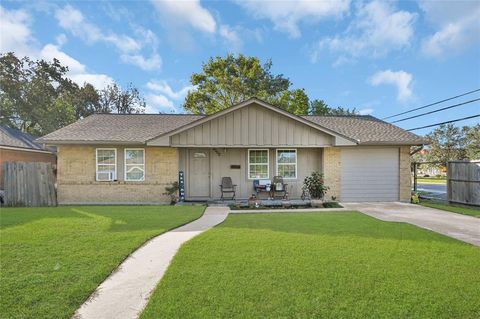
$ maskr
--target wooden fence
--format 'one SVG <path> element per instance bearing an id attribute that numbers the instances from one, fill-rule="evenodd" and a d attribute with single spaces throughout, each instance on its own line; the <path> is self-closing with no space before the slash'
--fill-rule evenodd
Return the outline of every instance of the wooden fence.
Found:
<path id="1" fill-rule="evenodd" d="M 29 207 L 42 206 L 56 206 L 57 202 L 56 200 L 55 179 L 51 163 L 29 162 L 4 162 L 4 174 L 5 202 L 5 206 L 25 206 Z"/>
<path id="2" fill-rule="evenodd" d="M 451 161 L 447 163 L 447 187 L 448 201 L 463 204 L 480 206 L 480 161 Z"/>

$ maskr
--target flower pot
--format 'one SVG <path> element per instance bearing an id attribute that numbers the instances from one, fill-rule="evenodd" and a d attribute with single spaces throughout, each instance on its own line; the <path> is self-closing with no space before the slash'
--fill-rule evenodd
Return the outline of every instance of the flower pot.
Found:
<path id="1" fill-rule="evenodd" d="M 316 208 L 320 208 L 323 207 L 324 200 L 322 199 L 311 199 L 311 206 Z"/>

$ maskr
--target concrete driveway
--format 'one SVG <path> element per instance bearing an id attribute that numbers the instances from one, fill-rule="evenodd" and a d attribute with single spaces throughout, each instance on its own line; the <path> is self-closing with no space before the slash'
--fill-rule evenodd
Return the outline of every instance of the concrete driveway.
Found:
<path id="1" fill-rule="evenodd" d="M 365 214 L 381 220 L 388 221 L 405 222 L 430 230 L 434 231 L 465 242 L 478 246 L 480 246 L 480 218 L 473 217 L 449 212 L 423 206 L 397 202 L 370 202 L 366 203 L 341 203 L 346 208 L 359 211 Z"/>

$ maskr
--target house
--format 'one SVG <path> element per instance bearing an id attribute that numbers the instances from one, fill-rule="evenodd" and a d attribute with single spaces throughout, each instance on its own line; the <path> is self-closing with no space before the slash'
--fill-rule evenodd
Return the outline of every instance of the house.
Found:
<path id="1" fill-rule="evenodd" d="M 256 98 L 251 99 L 209 116 L 180 114 L 131 115 L 105 114 L 93 115 L 40 138 L 40 142 L 58 146 L 58 200 L 60 204 L 95 203 L 163 203 L 169 200 L 163 193 L 165 186 L 178 179 L 179 172 L 185 172 L 185 200 L 204 200 L 220 198 L 220 183 L 222 177 L 229 176 L 237 186 L 237 198 L 247 198 L 253 194 L 253 180 L 271 180 L 276 174 L 284 177 L 291 198 L 300 198 L 303 179 L 314 171 L 324 172 L 326 186 L 330 187 L 327 197 L 333 196 L 342 201 L 408 201 L 410 197 L 410 146 L 423 144 L 425 140 L 421 137 L 370 116 L 297 116 Z"/>
<path id="2" fill-rule="evenodd" d="M 55 165 L 56 161 L 55 149 L 51 147 L 47 148 L 35 141 L 35 137 L 31 135 L 12 128 L 0 125 L 0 189 L 3 190 L 4 184 L 4 179 L 3 175 L 4 165 L 5 162 L 46 162 Z"/>

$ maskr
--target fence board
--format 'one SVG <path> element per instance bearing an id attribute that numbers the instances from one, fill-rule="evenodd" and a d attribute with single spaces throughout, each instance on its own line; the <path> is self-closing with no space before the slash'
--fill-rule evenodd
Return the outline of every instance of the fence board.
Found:
<path id="1" fill-rule="evenodd" d="M 26 206 L 30 207 L 39 206 L 56 206 L 55 178 L 52 167 L 50 163 L 11 162 L 4 162 L 5 206 Z"/>
<path id="2" fill-rule="evenodd" d="M 480 206 L 480 161 L 452 161 L 447 163 L 447 189 L 448 201 L 458 203 Z"/>

